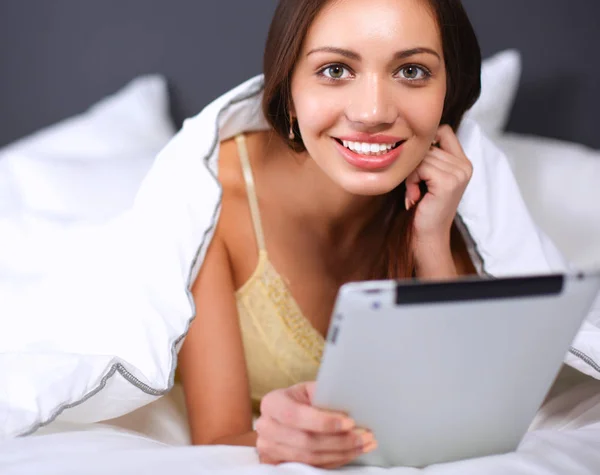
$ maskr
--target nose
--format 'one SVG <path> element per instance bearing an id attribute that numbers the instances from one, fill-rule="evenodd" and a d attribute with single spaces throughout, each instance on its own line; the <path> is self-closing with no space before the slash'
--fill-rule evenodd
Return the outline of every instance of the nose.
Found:
<path id="1" fill-rule="evenodd" d="M 385 80 L 375 75 L 364 77 L 362 81 L 355 83 L 350 99 L 346 114 L 348 120 L 360 128 L 384 128 L 393 124 L 397 120 L 398 112 L 394 99 L 392 87 Z"/>

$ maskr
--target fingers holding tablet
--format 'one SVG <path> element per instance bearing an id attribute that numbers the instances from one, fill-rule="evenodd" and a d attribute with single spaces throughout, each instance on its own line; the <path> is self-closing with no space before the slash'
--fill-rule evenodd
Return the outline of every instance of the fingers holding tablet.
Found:
<path id="1" fill-rule="evenodd" d="M 302 463 L 316 467 L 333 468 L 346 465 L 362 454 L 368 448 L 363 445 L 359 438 L 351 434 L 316 434 L 283 426 L 278 426 L 273 420 L 261 419 L 261 425 L 256 426 L 258 431 L 257 448 L 262 463 L 274 464 L 295 462 Z"/>
<path id="2" fill-rule="evenodd" d="M 320 410 L 311 405 L 312 394 L 314 390 L 314 383 L 303 383 L 290 388 L 273 391 L 264 397 L 261 406 L 261 417 L 256 421 L 257 443 L 257 450 L 262 463 L 275 464 L 290 462 L 304 463 L 315 467 L 334 468 L 346 465 L 361 455 L 374 450 L 376 445 L 373 435 L 368 431 L 356 427 L 354 421 L 343 414 Z"/>
<path id="3" fill-rule="evenodd" d="M 264 397 L 261 404 L 261 414 L 274 419 L 284 425 L 316 433 L 335 434 L 333 433 L 347 432 L 355 428 L 355 422 L 343 414 L 321 410 L 312 406 L 312 394 L 314 390 L 314 382 L 307 382 L 283 389 L 273 391 Z"/>

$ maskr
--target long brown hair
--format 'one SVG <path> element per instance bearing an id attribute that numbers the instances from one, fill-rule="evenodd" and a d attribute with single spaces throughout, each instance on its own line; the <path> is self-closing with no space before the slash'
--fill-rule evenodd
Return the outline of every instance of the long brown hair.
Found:
<path id="1" fill-rule="evenodd" d="M 291 78 L 309 28 L 318 14 L 331 0 L 279 0 L 266 42 L 263 68 L 265 83 L 262 107 L 265 117 L 273 128 L 295 152 L 305 151 L 297 121 L 293 124 L 295 139 L 289 139 L 291 96 Z M 476 101 L 480 95 L 481 53 L 478 41 L 471 23 L 460 0 L 426 0 L 435 14 L 441 34 L 447 77 L 447 91 L 440 124 L 449 124 L 456 132 L 461 122 L 464 114 Z M 415 275 L 415 261 L 410 251 L 411 233 L 415 208 L 408 212 L 404 208 L 405 184 L 403 183 L 386 196 L 386 202 L 372 225 L 378 229 L 382 236 L 383 248 L 370 276 L 375 279 L 411 277 Z M 464 255 L 464 244 L 457 229 L 453 226 L 451 236 L 452 246 L 460 248 Z"/>

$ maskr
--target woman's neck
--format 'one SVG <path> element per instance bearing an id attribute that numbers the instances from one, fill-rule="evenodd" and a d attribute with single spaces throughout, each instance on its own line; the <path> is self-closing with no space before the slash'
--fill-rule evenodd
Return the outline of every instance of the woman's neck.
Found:
<path id="1" fill-rule="evenodd" d="M 276 144 L 272 142 L 272 156 L 278 156 L 276 160 L 278 171 L 285 180 L 282 184 L 290 191 L 285 195 L 290 197 L 288 214 L 300 222 L 305 229 L 323 242 L 338 246 L 342 250 L 346 248 L 351 249 L 381 208 L 385 197 L 362 196 L 351 194 L 332 181 L 305 152 L 298 154 L 289 150 L 284 143 Z"/>

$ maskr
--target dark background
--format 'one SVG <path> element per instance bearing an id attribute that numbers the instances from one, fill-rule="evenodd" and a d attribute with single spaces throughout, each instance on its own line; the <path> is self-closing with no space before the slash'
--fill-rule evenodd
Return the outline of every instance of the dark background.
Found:
<path id="1" fill-rule="evenodd" d="M 196 114 L 210 101 L 246 79 L 261 72 L 262 50 L 276 0 L 0 0 L 0 146 L 42 127 L 82 111 L 104 96 L 114 92 L 136 76 L 145 73 L 160 73 L 167 76 L 171 84 L 174 116 L 178 125 L 184 117 Z M 600 45 L 600 0 L 463 0 L 477 31 L 485 56 L 509 47 L 518 49 L 523 53 L 524 76 L 509 126 L 510 130 L 571 140 L 600 148 L 600 127 L 596 116 L 600 106 L 600 56 L 596 50 Z"/>

